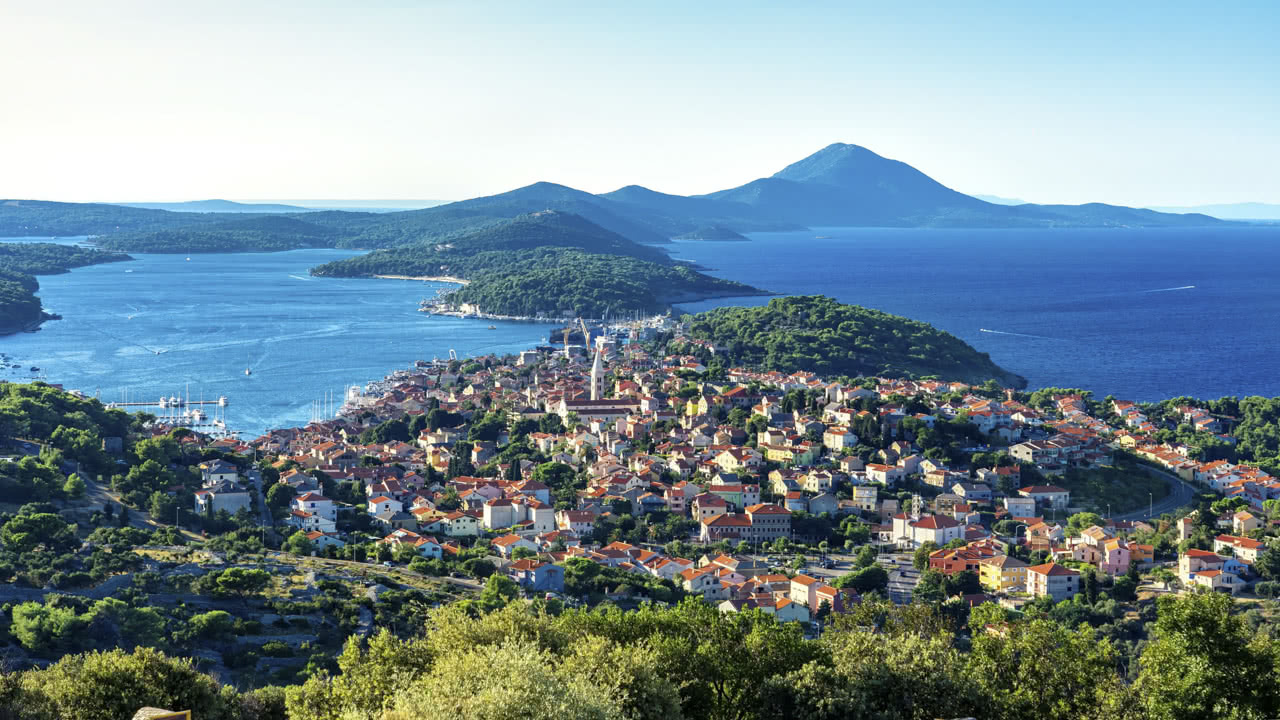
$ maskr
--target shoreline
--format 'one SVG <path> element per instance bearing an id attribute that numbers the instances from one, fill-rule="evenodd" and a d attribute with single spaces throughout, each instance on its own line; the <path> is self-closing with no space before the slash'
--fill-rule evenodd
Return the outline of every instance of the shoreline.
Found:
<path id="1" fill-rule="evenodd" d="M 436 282 L 445 282 L 458 284 L 464 286 L 468 285 L 470 281 L 459 277 L 451 276 L 418 276 L 396 275 L 386 275 L 376 274 L 371 277 L 379 279 L 387 279 L 413 281 Z"/>

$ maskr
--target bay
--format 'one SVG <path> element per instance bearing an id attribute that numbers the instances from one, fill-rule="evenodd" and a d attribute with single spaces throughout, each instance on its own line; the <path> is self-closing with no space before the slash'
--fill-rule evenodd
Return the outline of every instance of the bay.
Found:
<path id="1" fill-rule="evenodd" d="M 823 228 L 795 232 L 751 234 L 751 242 L 676 241 L 672 255 L 711 268 L 710 274 L 785 294 L 818 294 L 928 322 L 967 341 L 1003 367 L 1026 377 L 1032 386 L 1078 387 L 1127 399 L 1150 401 L 1179 396 L 1280 395 L 1280 282 L 1280 226 L 1245 226 L 1207 229 L 1120 229 L 988 230 Z M 680 306 L 683 311 L 694 312 L 725 305 L 761 305 L 769 298 L 723 298 Z"/>
<path id="2" fill-rule="evenodd" d="M 39 277 L 44 308 L 64 318 L 46 322 L 38 332 L 0 337 L 0 351 L 21 367 L 0 370 L 0 378 L 22 382 L 36 377 L 110 401 L 149 400 L 190 391 L 192 399 L 228 397 L 227 425 L 250 438 L 270 428 L 303 425 L 313 416 L 312 403 L 330 395 L 340 401 L 345 387 L 377 380 L 393 370 L 455 351 L 460 357 L 515 352 L 540 344 L 552 325 L 449 318 L 417 312 L 418 301 L 449 284 L 375 279 L 325 279 L 308 277 L 310 267 L 359 254 L 353 251 L 317 249 L 274 253 L 208 254 L 190 256 L 134 254 L 135 261 L 79 268 L 65 274 Z"/>

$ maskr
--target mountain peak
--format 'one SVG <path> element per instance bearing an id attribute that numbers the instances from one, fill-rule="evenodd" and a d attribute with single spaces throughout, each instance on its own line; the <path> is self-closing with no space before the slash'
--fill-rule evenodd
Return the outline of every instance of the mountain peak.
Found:
<path id="1" fill-rule="evenodd" d="M 801 182 L 814 182 L 845 187 L 856 186 L 884 175 L 898 175 L 909 173 L 923 175 L 904 163 L 885 158 L 862 146 L 844 143 L 833 143 L 774 174 L 772 178 Z"/>

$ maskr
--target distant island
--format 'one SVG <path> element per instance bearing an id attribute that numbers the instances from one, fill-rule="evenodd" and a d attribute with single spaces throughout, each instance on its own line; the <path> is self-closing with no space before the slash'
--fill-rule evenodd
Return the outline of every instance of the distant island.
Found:
<path id="1" fill-rule="evenodd" d="M 938 376 L 978 384 L 991 380 L 1008 387 L 1025 388 L 1027 380 L 996 365 L 990 358 L 956 337 L 926 323 L 862 307 L 843 304 L 821 295 L 774 298 L 761 307 L 724 307 L 687 317 L 688 337 L 711 344 L 716 355 L 725 357 L 725 365 L 738 365 L 788 373 L 806 371 L 825 375 L 905 377 Z"/>
<path id="2" fill-rule="evenodd" d="M 91 235 L 102 248 L 120 252 L 175 253 L 265 252 L 317 248 L 343 248 L 381 251 L 314 269 L 315 276 L 455 276 L 472 282 L 449 298 L 449 312 L 520 317 L 600 316 L 609 312 L 662 312 L 674 303 L 714 297 L 762 294 L 763 290 L 714 278 L 675 262 L 657 248 L 673 239 L 746 241 L 743 233 L 794 230 L 812 226 L 943 227 L 955 228 L 1180 227 L 1223 225 L 1223 221 L 1201 214 L 1174 214 L 1094 203 L 1082 205 L 994 204 L 947 188 L 916 169 L 856 145 L 835 143 L 767 177 L 734 188 L 697 196 L 669 195 L 634 185 L 598 195 L 544 181 L 504 193 L 416 210 L 380 213 L 263 206 L 256 212 L 207 212 L 211 209 L 256 209 L 253 205 L 214 201 L 178 204 L 173 208 L 203 212 L 171 212 L 152 202 L 145 207 L 0 199 L 0 236 Z"/>
<path id="3" fill-rule="evenodd" d="M 10 334 L 35 327 L 45 320 L 53 317 L 44 311 L 40 298 L 35 295 L 40 285 L 34 275 L 61 274 L 73 268 L 102 263 L 132 260 L 128 255 L 85 248 L 47 243 L 1 243 L 0 248 L 0 335 Z"/>
<path id="4" fill-rule="evenodd" d="M 709 277 L 651 247 L 640 245 L 572 213 L 543 211 L 463 234 L 445 243 L 430 243 L 379 251 L 313 268 L 312 274 L 321 277 L 365 277 L 388 276 L 429 277 L 447 276 L 467 280 L 468 284 L 436 303 L 439 312 L 525 318 L 599 317 L 626 312 L 661 313 L 675 303 L 715 297 L 758 295 L 765 291 L 736 282 Z"/>
<path id="5" fill-rule="evenodd" d="M 0 236 L 103 235 L 203 227 L 219 235 L 238 231 L 233 227 L 207 227 L 227 223 L 226 215 L 209 209 L 244 209 L 241 219 L 271 215 L 294 218 L 332 231 L 333 236 L 316 240 L 342 247 L 375 249 L 414 244 L 484 227 L 525 214 L 549 209 L 573 213 L 638 243 L 661 244 L 675 237 L 717 226 L 736 233 L 789 230 L 818 226 L 936 227 L 1002 228 L 1017 227 L 1169 227 L 1221 225 L 1224 221 L 1200 213 L 1176 214 L 1097 203 L 1078 205 L 999 204 L 954 191 L 907 164 L 881 156 L 861 146 L 837 142 L 767 177 L 733 188 L 696 196 L 671 195 L 634 185 L 599 195 L 544 181 L 506 192 L 417 210 L 383 213 L 324 211 L 303 208 L 291 213 L 284 207 L 209 201 L 176 204 L 170 209 L 202 212 L 169 212 L 162 203 L 140 203 L 141 207 L 0 199 Z M 268 230 L 252 230 L 262 250 L 278 249 Z"/>
<path id="6" fill-rule="evenodd" d="M 695 240 L 718 241 L 748 241 L 747 237 L 733 230 L 726 227 L 713 225 L 700 228 L 674 237 L 675 240 Z"/>

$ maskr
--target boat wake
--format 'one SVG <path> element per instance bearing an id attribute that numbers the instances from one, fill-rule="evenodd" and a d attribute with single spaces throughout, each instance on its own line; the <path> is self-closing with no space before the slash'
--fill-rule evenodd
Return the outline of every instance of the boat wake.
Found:
<path id="1" fill-rule="evenodd" d="M 980 332 L 1030 338 L 1043 339 L 1057 339 L 1050 337 L 1024 333 L 1010 332 L 980 328 Z"/>
<path id="2" fill-rule="evenodd" d="M 1186 285 L 1188 286 L 1183 286 L 1142 291 L 1142 292 L 1147 293 L 1165 292 L 1183 290 L 1193 289 L 1197 286 L 1191 285 Z"/>
<path id="3" fill-rule="evenodd" d="M 295 279 L 309 282 L 314 280 L 314 278 L 303 277 L 291 274 L 289 274 L 288 277 Z"/>

